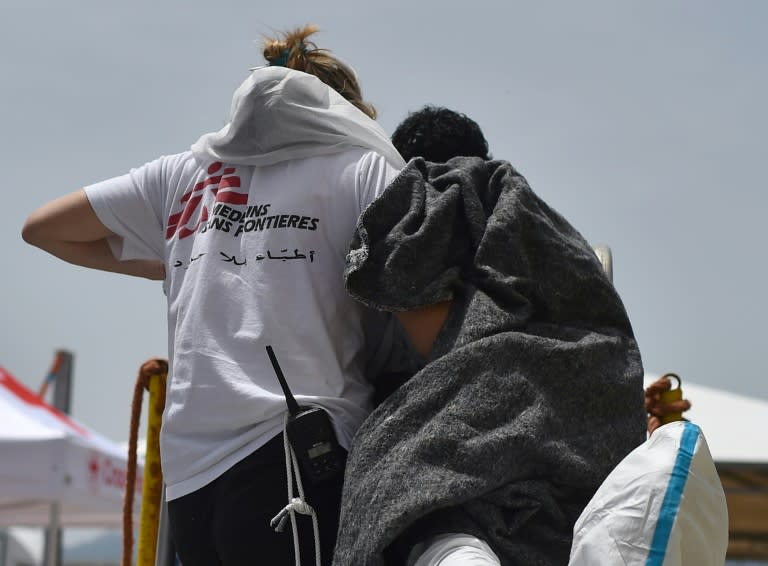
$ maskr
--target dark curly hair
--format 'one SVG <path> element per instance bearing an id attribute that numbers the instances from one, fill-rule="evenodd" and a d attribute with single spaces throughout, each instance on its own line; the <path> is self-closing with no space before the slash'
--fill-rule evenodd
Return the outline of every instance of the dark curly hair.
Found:
<path id="1" fill-rule="evenodd" d="M 458 156 L 476 156 L 486 160 L 490 159 L 487 142 L 478 124 L 465 115 L 446 108 L 428 105 L 417 111 L 412 112 L 398 125 L 392 136 L 392 143 L 406 161 L 418 156 L 428 161 L 441 163 Z"/>

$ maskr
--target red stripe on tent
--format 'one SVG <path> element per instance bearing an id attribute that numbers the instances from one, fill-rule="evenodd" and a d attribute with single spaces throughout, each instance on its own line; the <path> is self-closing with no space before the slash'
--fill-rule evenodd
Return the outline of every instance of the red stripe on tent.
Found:
<path id="1" fill-rule="evenodd" d="M 54 407 L 46 403 L 38 396 L 19 382 L 11 375 L 4 368 L 0 367 L 0 385 L 4 386 L 13 394 L 25 403 L 34 407 L 42 409 L 46 411 L 65 424 L 82 436 L 89 436 L 88 431 L 69 419 L 67 415 L 63 413 Z"/>

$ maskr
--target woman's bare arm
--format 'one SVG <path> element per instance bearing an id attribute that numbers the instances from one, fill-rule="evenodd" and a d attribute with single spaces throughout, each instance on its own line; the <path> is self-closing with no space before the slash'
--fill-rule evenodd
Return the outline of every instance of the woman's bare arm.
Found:
<path id="1" fill-rule="evenodd" d="M 80 266 L 156 280 L 165 279 L 165 270 L 162 262 L 154 260 L 136 260 L 120 261 L 115 258 L 106 239 L 114 234 L 102 224 L 93 210 L 83 190 L 79 190 L 49 202 L 33 212 L 27 219 L 22 231 L 22 236 L 25 241 L 65 261 Z"/>

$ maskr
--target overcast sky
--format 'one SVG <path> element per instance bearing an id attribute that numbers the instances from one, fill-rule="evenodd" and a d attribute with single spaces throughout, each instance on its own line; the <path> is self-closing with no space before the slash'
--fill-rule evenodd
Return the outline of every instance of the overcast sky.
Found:
<path id="1" fill-rule="evenodd" d="M 591 243 L 609 243 L 614 253 L 615 283 L 632 319 L 647 373 L 677 372 L 686 380 L 766 399 L 767 320 L 765 232 L 768 101 L 768 3 L 763 1 L 530 2 L 266 2 L 177 0 L 128 2 L 11 0 L 2 2 L 0 140 L 6 211 L 1 225 L 0 364 L 36 390 L 58 347 L 75 352 L 74 416 L 115 440 L 127 439 L 131 396 L 137 369 L 146 358 L 166 354 L 165 304 L 160 284 L 73 267 L 24 244 L 19 234 L 26 215 L 44 202 L 93 182 L 115 176 L 158 156 L 183 151 L 203 133 L 219 129 L 226 121 L 232 92 L 254 66 L 262 64 L 259 45 L 263 34 L 312 22 L 322 27 L 316 40 L 356 68 L 366 97 L 378 107 L 381 124 L 389 134 L 408 112 L 430 102 L 467 113 L 483 127 L 495 157 L 510 161 L 525 175 L 535 191 L 573 223 Z"/>

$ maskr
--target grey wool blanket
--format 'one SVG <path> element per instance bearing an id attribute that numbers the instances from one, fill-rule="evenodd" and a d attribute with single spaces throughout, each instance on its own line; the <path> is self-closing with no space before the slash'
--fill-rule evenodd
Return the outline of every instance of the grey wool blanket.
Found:
<path id="1" fill-rule="evenodd" d="M 418 158 L 411 161 L 387 189 L 362 215 L 348 256 L 345 278 L 348 291 L 360 301 L 379 310 L 402 311 L 452 299 L 453 305 L 429 358 L 415 375 L 380 404 L 359 429 L 349 455 L 334 566 L 373 566 L 405 563 L 401 551 L 424 535 L 464 531 L 484 539 L 507 565 L 567 565 L 574 521 L 605 477 L 622 458 L 645 439 L 641 359 L 624 306 L 587 241 L 564 218 L 541 200 L 509 162 L 457 157 L 445 164 L 430 164 Z"/>

